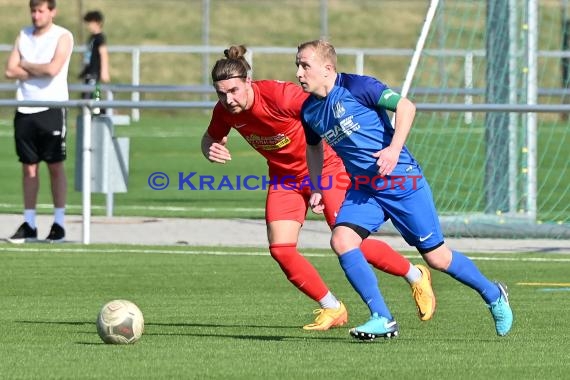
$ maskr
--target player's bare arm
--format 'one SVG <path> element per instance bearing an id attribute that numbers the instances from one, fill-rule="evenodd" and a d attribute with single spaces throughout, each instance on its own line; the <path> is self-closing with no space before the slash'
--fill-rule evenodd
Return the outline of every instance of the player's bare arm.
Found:
<path id="1" fill-rule="evenodd" d="M 229 150 L 226 146 L 227 142 L 227 136 L 218 141 L 213 138 L 206 132 L 203 136 L 201 142 L 201 149 L 204 156 L 206 158 L 210 161 L 215 163 L 219 163 L 223 164 L 231 160 L 231 155 Z"/>
<path id="2" fill-rule="evenodd" d="M 45 76 L 54 77 L 60 72 L 71 53 L 73 46 L 73 40 L 70 34 L 65 34 L 60 37 L 53 58 L 49 63 L 38 64 L 29 62 L 24 60 L 20 61 L 20 67 L 29 73 L 30 76 L 34 76 L 41 77 Z"/>
<path id="3" fill-rule="evenodd" d="M 392 141 L 389 146 L 372 155 L 377 158 L 378 172 L 382 176 L 391 174 L 398 162 L 399 156 L 411 129 L 415 115 L 415 105 L 409 100 L 403 97 L 398 101 L 395 116 L 395 132 Z"/>
<path id="4" fill-rule="evenodd" d="M 18 48 L 19 42 L 19 36 L 16 41 L 9 57 L 7 61 L 5 73 L 5 78 L 10 79 L 25 80 L 29 78 L 28 72 L 23 69 L 20 65 L 21 58 L 20 53 Z"/>
<path id="5" fill-rule="evenodd" d="M 307 144 L 306 153 L 307 164 L 309 171 L 309 175 L 314 188 L 315 188 L 309 200 L 309 205 L 314 213 L 322 214 L 324 210 L 324 205 L 322 199 L 322 192 L 319 186 L 320 181 L 319 180 L 322 174 L 323 163 L 324 161 L 323 145 L 322 141 L 315 145 L 311 145 Z"/>

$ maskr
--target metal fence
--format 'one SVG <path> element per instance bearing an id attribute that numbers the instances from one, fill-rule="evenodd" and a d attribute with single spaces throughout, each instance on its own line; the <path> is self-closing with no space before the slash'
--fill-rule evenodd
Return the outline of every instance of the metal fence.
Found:
<path id="1" fill-rule="evenodd" d="M 209 66 L 208 58 L 210 54 L 218 54 L 226 48 L 219 46 L 145 46 L 111 45 L 108 50 L 112 54 L 129 54 L 131 63 L 131 74 L 130 83 L 123 85 L 109 85 L 104 87 L 108 92 L 110 99 L 114 98 L 113 94 L 119 92 L 130 92 L 133 103 L 139 101 L 141 92 L 170 92 L 202 94 L 213 94 L 209 77 Z M 182 54 L 197 54 L 203 57 L 203 69 L 201 83 L 188 83 L 182 86 L 178 85 L 145 85 L 141 83 L 142 56 L 161 53 Z M 421 53 L 426 57 L 434 57 L 446 59 L 454 58 L 461 60 L 463 69 L 463 88 L 414 88 L 414 94 L 423 94 L 444 95 L 449 92 L 458 95 L 463 95 L 465 104 L 473 103 L 473 96 L 482 96 L 486 91 L 482 88 L 474 88 L 474 58 L 485 59 L 486 50 L 438 49 L 426 49 Z M 340 48 L 336 50 L 339 57 L 347 57 L 354 64 L 352 72 L 362 75 L 365 71 L 365 64 L 366 58 L 375 57 L 412 57 L 414 49 L 377 48 Z M 270 47 L 252 46 L 248 47 L 250 60 L 253 66 L 257 57 L 265 55 L 285 55 L 288 59 L 296 54 L 297 49 L 292 47 Z M 538 96 L 567 97 L 569 90 L 565 88 L 538 88 Z M 538 58 L 555 59 L 570 59 L 570 51 L 537 51 Z M 140 118 L 139 107 L 133 107 L 131 111 L 131 119 L 137 122 Z M 13 45 L 0 44 L 0 53 L 12 51 Z M 70 85 L 70 91 L 87 91 L 90 89 L 77 85 Z M 11 90 L 16 88 L 4 83 L 0 85 L 0 91 Z M 85 50 L 85 46 L 79 46 L 74 49 L 74 54 L 82 54 Z M 195 106 L 201 104 L 205 107 L 211 106 L 210 102 L 198 102 L 191 103 Z"/>

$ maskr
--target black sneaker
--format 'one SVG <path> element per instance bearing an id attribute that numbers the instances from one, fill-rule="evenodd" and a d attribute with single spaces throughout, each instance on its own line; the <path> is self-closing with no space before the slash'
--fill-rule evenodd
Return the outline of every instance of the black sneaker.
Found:
<path id="1" fill-rule="evenodd" d="M 56 223 L 53 223 L 51 227 L 50 231 L 47 237 L 46 238 L 46 242 L 51 243 L 59 243 L 64 241 L 65 239 L 65 231 L 63 227 Z"/>
<path id="2" fill-rule="evenodd" d="M 33 229 L 27 222 L 24 222 L 17 230 L 14 235 L 7 239 L 8 242 L 15 244 L 21 244 L 29 242 L 33 242 L 37 241 L 37 228 Z"/>

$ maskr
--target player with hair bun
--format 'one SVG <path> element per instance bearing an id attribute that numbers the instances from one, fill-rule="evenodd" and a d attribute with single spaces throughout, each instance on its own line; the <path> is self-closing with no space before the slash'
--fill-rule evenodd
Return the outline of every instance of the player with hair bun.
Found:
<path id="1" fill-rule="evenodd" d="M 201 147 L 203 155 L 212 162 L 224 164 L 232 160 L 227 144 L 228 135 L 233 127 L 258 152 L 266 158 L 270 177 L 278 184 L 286 182 L 288 186 L 269 186 L 266 201 L 265 215 L 270 254 L 279 265 L 289 281 L 301 291 L 319 304 L 314 322 L 304 326 L 304 330 L 324 330 L 347 323 L 348 315 L 345 305 L 335 297 L 311 263 L 298 251 L 297 247 L 300 230 L 305 220 L 312 189 L 304 182 L 308 177 L 305 136 L 300 120 L 301 106 L 308 96 L 299 85 L 289 82 L 270 80 L 252 80 L 252 70 L 245 58 L 246 48 L 242 46 L 232 46 L 224 51 L 225 57 L 215 63 L 211 72 L 212 80 L 219 100 L 214 108 L 210 123 L 202 139 Z M 384 242 L 376 239 L 365 239 L 361 247 L 369 263 L 380 270 L 393 275 L 404 277 L 411 287 L 421 320 L 430 320 L 435 310 L 435 299 L 432 288 L 429 270 L 424 266 L 415 266 Z M 342 163 L 330 147 L 325 147 L 323 177 L 331 178 L 332 183 L 323 190 L 323 207 L 314 212 L 323 213 L 329 227 L 334 226 L 336 215 L 345 196 L 346 183 L 339 183 L 336 174 L 346 172 Z"/>

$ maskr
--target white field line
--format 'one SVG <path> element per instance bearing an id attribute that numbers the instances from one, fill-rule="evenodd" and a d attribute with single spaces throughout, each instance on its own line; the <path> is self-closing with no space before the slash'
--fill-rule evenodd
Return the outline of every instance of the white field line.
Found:
<path id="1" fill-rule="evenodd" d="M 129 253 L 152 254 L 199 255 L 232 256 L 267 256 L 270 254 L 266 251 L 256 251 L 254 247 L 250 252 L 239 251 L 196 250 L 190 249 L 182 249 L 178 250 L 160 249 L 133 248 L 125 249 L 103 248 L 62 248 L 50 247 L 49 250 L 45 248 L 19 247 L 12 245 L 7 246 L 0 246 L 0 252 L 16 251 L 27 253 L 89 253 L 93 252 L 100 253 Z M 570 263 L 570 257 L 558 257 L 565 254 L 561 253 L 551 257 L 503 257 L 504 254 L 499 255 L 469 256 L 470 259 L 477 261 L 506 261 L 529 262 L 561 262 Z M 331 251 L 330 253 L 304 253 L 303 255 L 309 257 L 334 257 Z M 403 255 L 409 259 L 419 259 L 420 255 Z M 528 256 L 528 252 L 520 255 Z"/>
<path id="2" fill-rule="evenodd" d="M 195 211 L 212 212 L 224 210 L 235 212 L 251 212 L 253 211 L 264 212 L 264 208 L 255 207 L 247 208 L 245 207 L 229 208 L 201 207 L 184 207 L 178 206 L 174 207 L 152 206 L 146 206 L 142 205 L 138 206 L 134 205 L 130 206 L 125 206 L 118 205 L 114 206 L 114 210 L 146 210 L 161 211 L 180 212 Z M 0 203 L 0 208 L 10 209 L 17 208 L 21 208 L 21 204 L 17 205 L 13 204 Z M 53 204 L 38 204 L 36 208 L 49 210 L 53 209 Z M 66 208 L 69 209 L 79 210 L 84 207 L 81 205 L 67 205 Z M 107 206 L 101 205 L 92 205 L 91 209 L 105 210 Z"/>

